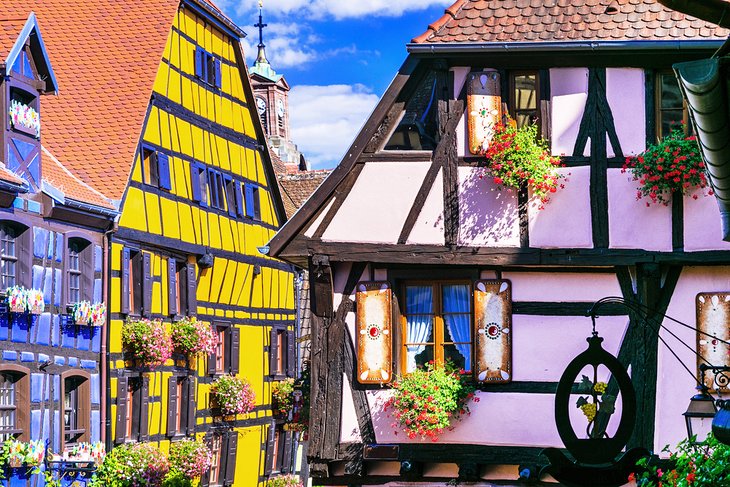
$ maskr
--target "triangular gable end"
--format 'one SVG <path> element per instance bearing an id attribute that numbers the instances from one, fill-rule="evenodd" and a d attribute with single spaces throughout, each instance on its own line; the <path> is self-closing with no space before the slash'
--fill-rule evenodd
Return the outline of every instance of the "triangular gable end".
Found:
<path id="1" fill-rule="evenodd" d="M 58 88 L 56 78 L 44 43 L 42 37 L 35 13 L 31 12 L 19 35 L 4 61 L 6 71 L 9 71 L 19 59 L 26 43 L 30 38 L 30 48 L 36 68 L 41 79 L 45 81 L 45 87 L 44 91 L 47 93 L 58 93 Z"/>

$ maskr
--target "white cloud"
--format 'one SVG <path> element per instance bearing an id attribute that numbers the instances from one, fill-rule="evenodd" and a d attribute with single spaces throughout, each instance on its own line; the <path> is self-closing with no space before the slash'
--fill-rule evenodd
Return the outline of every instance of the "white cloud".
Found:
<path id="1" fill-rule="evenodd" d="M 314 168 L 333 167 L 338 163 L 380 98 L 362 84 L 355 85 L 300 85 L 293 87 L 289 94 L 291 137 Z"/>
<path id="2" fill-rule="evenodd" d="M 356 18 L 367 16 L 374 16 L 397 17 L 406 12 L 421 10 L 437 5 L 449 6 L 453 0 L 306 0 L 269 0 L 264 2 L 264 10 L 275 15 L 285 15 L 294 12 L 313 18 L 334 17 L 335 19 Z M 239 0 L 236 10 L 239 14 L 258 8 L 258 0 Z"/>

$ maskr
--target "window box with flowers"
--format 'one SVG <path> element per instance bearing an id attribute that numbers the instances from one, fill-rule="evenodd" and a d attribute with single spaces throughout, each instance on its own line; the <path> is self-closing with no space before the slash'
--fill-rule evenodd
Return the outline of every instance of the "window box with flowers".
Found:
<path id="1" fill-rule="evenodd" d="M 289 419 L 293 408 L 294 378 L 288 378 L 281 381 L 275 382 L 272 385 L 272 407 L 273 415 L 278 418 Z"/>
<path id="2" fill-rule="evenodd" d="M 88 301 L 81 301 L 69 306 L 69 311 L 73 318 L 74 323 L 78 325 L 82 325 L 94 327 L 100 327 L 104 325 L 106 320 L 106 305 L 103 303 L 91 303 Z"/>
<path id="3" fill-rule="evenodd" d="M 567 181 L 566 176 L 560 173 L 557 168 L 561 167 L 561 158 L 551 156 L 546 142 L 538 136 L 537 124 L 529 124 L 518 128 L 514 120 L 507 118 L 505 123 L 496 124 L 494 134 L 484 154 L 488 161 L 487 172 L 499 189 L 503 187 L 517 190 L 525 186 L 530 193 L 532 197 L 539 199 L 539 208 L 543 209 L 545 204 L 549 202 L 552 195 L 565 186 L 561 180 Z"/>
<path id="4" fill-rule="evenodd" d="M 37 473 L 44 460 L 45 452 L 45 443 L 41 440 L 26 442 L 15 440 L 6 440 L 0 447 L 0 478 L 5 478 L 5 474 L 9 473 L 13 476 L 18 476 L 23 477 L 23 474 L 32 473 Z"/>
<path id="5" fill-rule="evenodd" d="M 154 320 L 146 319 L 127 319 L 122 328 L 122 342 L 127 351 L 145 367 L 153 369 L 165 363 L 171 356 L 173 347 L 171 338 L 167 331 L 163 322 L 158 319 Z"/>
<path id="6" fill-rule="evenodd" d="M 669 205 L 674 194 L 685 195 L 690 194 L 696 187 L 707 191 L 706 195 L 714 194 L 705 175 L 705 166 L 695 136 L 686 136 L 681 127 L 675 129 L 656 144 L 650 146 L 641 154 L 635 157 L 627 157 L 622 169 L 623 173 L 630 171 L 634 180 L 639 184 L 636 195 L 637 201 L 647 197 L 646 207 L 654 204 Z M 698 200 L 698 195 L 694 193 L 693 198 Z"/>
<path id="7" fill-rule="evenodd" d="M 437 365 L 432 361 L 423 368 L 419 368 L 407 375 L 399 377 L 392 385 L 393 394 L 384 404 L 384 411 L 392 410 L 392 416 L 396 419 L 392 426 L 397 430 L 402 429 L 410 439 L 427 438 L 435 442 L 444 431 L 453 427 L 452 422 L 469 413 L 468 401 L 478 402 L 479 398 L 475 396 L 475 388 L 468 374 L 461 370 L 456 370 L 451 364 Z"/>
<path id="8" fill-rule="evenodd" d="M 54 455 L 53 457 L 54 461 L 87 462 L 92 462 L 97 466 L 102 463 L 106 454 L 104 443 L 99 442 L 91 443 L 83 442 L 75 445 L 71 448 L 65 449 L 62 455 Z"/>
<path id="9" fill-rule="evenodd" d="M 253 410 L 256 398 L 252 387 L 248 382 L 238 377 L 231 375 L 222 375 L 211 385 L 210 394 L 212 405 L 219 408 L 223 416 L 234 416 L 240 414 L 245 414 Z"/>
<path id="10" fill-rule="evenodd" d="M 266 487 L 303 487 L 303 483 L 299 477 L 291 474 L 281 475 L 270 478 L 266 483 Z"/>
<path id="11" fill-rule="evenodd" d="M 108 453 L 90 481 L 89 487 L 134 487 L 138 486 L 155 487 L 161 487 L 170 469 L 170 464 L 166 455 L 150 443 L 127 443 L 115 447 Z"/>
<path id="12" fill-rule="evenodd" d="M 10 312 L 19 313 L 30 313 L 34 315 L 40 315 L 45 309 L 45 303 L 42 291 L 34 289 L 26 289 L 21 286 L 13 286 L 6 289 L 5 294 Z"/>
<path id="13" fill-rule="evenodd" d="M 11 100 L 10 107 L 8 113 L 10 122 L 13 129 L 20 131 L 36 138 L 40 137 L 40 118 L 38 113 L 33 107 L 18 100 Z"/>
<path id="14" fill-rule="evenodd" d="M 173 323 L 171 327 L 171 335 L 174 348 L 182 353 L 187 355 L 210 354 L 214 353 L 218 342 L 218 338 L 209 325 L 206 324 L 194 317 L 185 317 L 180 320 Z"/>

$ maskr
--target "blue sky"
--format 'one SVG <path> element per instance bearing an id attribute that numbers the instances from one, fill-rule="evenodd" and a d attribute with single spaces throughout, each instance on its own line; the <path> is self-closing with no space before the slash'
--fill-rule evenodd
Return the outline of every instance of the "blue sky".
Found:
<path id="1" fill-rule="evenodd" d="M 290 95 L 290 117 L 293 140 L 315 168 L 329 168 L 337 164 L 407 55 L 405 45 L 414 37 L 424 32 L 429 24 L 440 17 L 453 0 L 264 0 L 264 22 L 270 25 L 263 31 L 267 55 L 274 69 L 285 77 L 292 88 Z M 243 41 L 249 65 L 255 56 L 259 33 L 253 25 L 258 21 L 258 0 L 224 0 L 216 2 L 249 36 Z"/>

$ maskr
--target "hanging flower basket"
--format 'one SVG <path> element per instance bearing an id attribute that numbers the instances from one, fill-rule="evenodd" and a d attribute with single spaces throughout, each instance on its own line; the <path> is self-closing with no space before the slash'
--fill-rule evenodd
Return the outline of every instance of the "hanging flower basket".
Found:
<path id="1" fill-rule="evenodd" d="M 45 303 L 42 291 L 34 289 L 26 289 L 21 286 L 13 286 L 6 289 L 6 298 L 10 312 L 19 313 L 30 313 L 36 315 L 41 314 L 45 308 Z"/>
<path id="2" fill-rule="evenodd" d="M 171 332 L 174 348 L 185 354 L 191 355 L 204 354 L 210 354 L 214 352 L 218 343 L 218 338 L 213 331 L 210 326 L 206 324 L 194 317 L 186 317 L 173 323 Z"/>
<path id="3" fill-rule="evenodd" d="M 621 172 L 631 171 L 634 180 L 640 184 L 636 194 L 637 201 L 647 197 L 646 206 L 650 206 L 650 203 L 668 205 L 671 201 L 673 194 L 687 195 L 696 188 L 706 190 L 706 195 L 713 195 L 705 174 L 705 166 L 695 136 L 686 136 L 681 125 L 656 144 L 650 146 L 641 154 L 635 157 L 627 157 Z M 694 193 L 693 198 L 697 199 L 698 195 Z"/>
<path id="4" fill-rule="evenodd" d="M 28 105 L 24 104 L 17 100 L 12 100 L 9 109 L 9 119 L 11 124 L 14 129 L 19 130 L 32 136 L 39 137 L 40 135 L 40 118 L 38 113 L 35 109 Z"/>
<path id="5" fill-rule="evenodd" d="M 246 381 L 238 377 L 230 375 L 223 375 L 216 380 L 212 385 L 210 391 L 212 402 L 220 408 L 223 416 L 245 414 L 253 410 L 255 403 L 255 394 L 250 384 Z"/>
<path id="6" fill-rule="evenodd" d="M 166 330 L 163 322 L 159 319 L 155 320 L 144 319 L 136 320 L 128 319 L 125 323 L 122 329 L 122 341 L 127 350 L 145 367 L 154 368 L 163 364 L 172 356 L 172 340 Z"/>
<path id="7" fill-rule="evenodd" d="M 106 320 L 106 305 L 103 303 L 96 303 L 92 304 L 88 301 L 81 301 L 71 306 L 71 311 L 73 318 L 75 324 L 96 327 L 100 327 L 104 325 Z"/>

